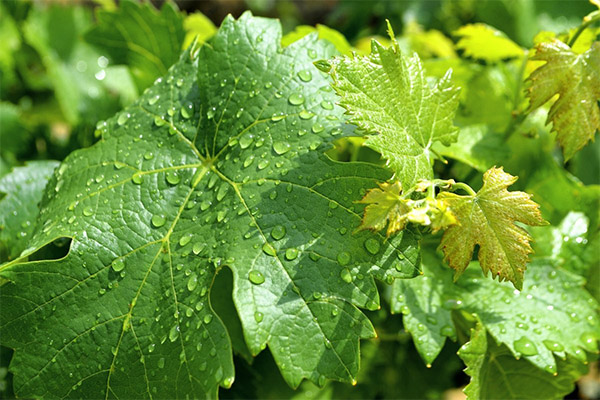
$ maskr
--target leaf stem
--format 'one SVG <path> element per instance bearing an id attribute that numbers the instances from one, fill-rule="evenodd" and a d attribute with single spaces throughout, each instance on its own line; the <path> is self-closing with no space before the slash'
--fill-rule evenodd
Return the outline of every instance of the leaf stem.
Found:
<path id="1" fill-rule="evenodd" d="M 472 196 L 476 196 L 477 193 L 467 184 L 462 182 L 457 182 L 452 185 L 452 190 L 461 189 L 465 191 L 470 195 Z"/>
<path id="2" fill-rule="evenodd" d="M 583 23 L 579 27 L 575 33 L 570 39 L 567 44 L 571 48 L 584 30 L 592 24 L 600 20 L 600 9 L 589 14 L 584 18 Z"/>

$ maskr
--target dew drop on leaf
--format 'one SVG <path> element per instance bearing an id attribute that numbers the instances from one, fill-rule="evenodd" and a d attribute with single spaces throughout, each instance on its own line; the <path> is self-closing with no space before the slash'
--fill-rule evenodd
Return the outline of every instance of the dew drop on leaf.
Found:
<path id="1" fill-rule="evenodd" d="M 351 283 L 353 280 L 352 274 L 351 273 L 347 268 L 343 268 L 340 272 L 340 276 L 343 281 L 347 283 Z"/>
<path id="2" fill-rule="evenodd" d="M 543 341 L 544 346 L 549 350 L 555 352 L 560 352 L 564 351 L 564 347 L 559 343 L 555 341 L 547 339 Z"/>
<path id="3" fill-rule="evenodd" d="M 538 350 L 533 342 L 524 336 L 514 342 L 514 347 L 517 352 L 523 355 L 528 356 L 532 356 L 538 354 Z"/>
<path id="4" fill-rule="evenodd" d="M 141 174 L 137 173 L 132 176 L 132 181 L 134 184 L 138 184 L 138 185 L 142 183 L 143 181 L 143 176 Z"/>
<path id="5" fill-rule="evenodd" d="M 337 256 L 337 260 L 340 265 L 343 266 L 347 265 L 351 261 L 351 257 L 349 253 L 344 251 L 345 252 L 340 252 Z"/>
<path id="6" fill-rule="evenodd" d="M 312 73 L 308 70 L 302 70 L 298 72 L 298 76 L 302 81 L 307 82 L 311 81 L 312 77 Z"/>
<path id="7" fill-rule="evenodd" d="M 299 93 L 294 93 L 289 96 L 288 100 L 291 105 L 299 105 L 303 104 L 305 99 L 303 95 Z"/>
<path id="8" fill-rule="evenodd" d="M 167 171 L 166 178 L 167 182 L 172 185 L 177 185 L 181 180 L 180 176 L 175 172 L 171 171 L 169 171 L 168 173 Z"/>
<path id="9" fill-rule="evenodd" d="M 192 235 L 190 234 L 186 234 L 180 238 L 179 243 L 180 246 L 184 246 L 188 244 L 191 240 L 192 239 Z"/>
<path id="10" fill-rule="evenodd" d="M 327 100 L 323 100 L 320 104 L 322 108 L 328 110 L 332 110 L 334 107 L 332 102 Z"/>
<path id="11" fill-rule="evenodd" d="M 380 248 L 380 244 L 378 240 L 373 238 L 370 238 L 365 241 L 365 247 L 368 252 L 374 255 L 378 253 Z"/>
<path id="12" fill-rule="evenodd" d="M 324 126 L 320 123 L 316 123 L 312 126 L 311 130 L 312 128 L 313 133 L 319 133 L 323 131 L 324 130 Z"/>
<path id="13" fill-rule="evenodd" d="M 93 215 L 94 211 L 92 207 L 90 206 L 88 206 L 83 209 L 83 215 L 85 216 L 89 216 Z"/>
<path id="14" fill-rule="evenodd" d="M 290 150 L 290 146 L 291 147 L 289 143 L 278 141 L 273 144 L 273 150 L 279 155 L 281 155 L 286 153 Z"/>
<path id="15" fill-rule="evenodd" d="M 117 120 L 117 124 L 120 126 L 124 125 L 130 117 L 132 115 L 129 113 L 124 112 L 120 114 Z"/>
<path id="16" fill-rule="evenodd" d="M 198 278 L 196 274 L 194 272 L 189 278 L 187 284 L 187 288 L 189 291 L 193 291 L 197 288 L 198 284 Z"/>
<path id="17" fill-rule="evenodd" d="M 260 285 L 260 284 L 264 283 L 265 279 L 263 274 L 260 272 L 256 270 L 251 270 L 248 274 L 248 278 L 250 282 L 256 285 Z"/>
<path id="18" fill-rule="evenodd" d="M 122 259 L 116 259 L 112 264 L 112 269 L 116 272 L 122 271 L 124 269 L 125 265 Z"/>
<path id="19" fill-rule="evenodd" d="M 262 322 L 263 318 L 264 318 L 264 314 L 262 312 L 258 312 L 258 311 L 254 313 L 254 317 L 256 322 L 258 323 Z"/>
<path id="20" fill-rule="evenodd" d="M 285 227 L 281 225 L 277 225 L 272 229 L 271 234 L 272 238 L 276 240 L 280 240 L 281 239 L 285 236 L 286 232 L 286 228 Z M 275 193 L 277 192 L 272 192 Z"/>
<path id="21" fill-rule="evenodd" d="M 291 261 L 297 258 L 298 254 L 298 250 L 295 248 L 288 248 L 285 253 L 285 258 L 290 261 Z"/>
<path id="22" fill-rule="evenodd" d="M 174 325 L 169 332 L 169 339 L 172 343 L 173 342 L 179 337 L 180 329 L 179 325 Z"/>
<path id="23" fill-rule="evenodd" d="M 153 226 L 153 227 L 157 228 L 161 227 L 165 224 L 166 220 L 165 216 L 157 214 L 152 217 L 151 222 Z"/>

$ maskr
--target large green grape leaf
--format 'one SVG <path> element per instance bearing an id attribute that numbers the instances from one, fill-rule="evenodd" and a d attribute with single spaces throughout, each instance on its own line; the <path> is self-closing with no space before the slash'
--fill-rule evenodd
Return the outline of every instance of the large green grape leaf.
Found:
<path id="1" fill-rule="evenodd" d="M 39 211 L 38 204 L 41 200 L 44 189 L 53 171 L 59 164 L 55 161 L 31 161 L 25 166 L 16 168 L 11 172 L 0 179 L 0 191 L 4 196 L 0 202 L 0 260 L 4 261 L 17 257 L 27 246 L 27 240 L 32 236 Z"/>
<path id="2" fill-rule="evenodd" d="M 448 323 L 452 310 L 460 310 L 477 316 L 494 339 L 508 348 L 513 356 L 525 358 L 538 368 L 550 373 L 557 372 L 555 356 L 563 357 L 567 355 L 580 360 L 586 360 L 586 351 L 593 353 L 598 351 L 597 341 L 600 337 L 600 320 L 598 316 L 598 304 L 583 287 L 584 281 L 580 276 L 554 266 L 549 259 L 543 258 L 533 260 L 526 272 L 523 291 L 516 290 L 509 282 L 500 283 L 484 278 L 476 261 L 456 283 L 452 284 L 452 272 L 437 258 L 430 255 L 424 258 L 424 275 L 411 280 L 394 282 L 391 298 L 393 312 L 402 312 L 406 328 L 413 336 L 417 348 L 426 362 L 431 363 L 444 344 L 444 337 L 455 337 L 455 327 Z"/>
<path id="3" fill-rule="evenodd" d="M 480 246 L 478 253 L 478 258 L 485 273 L 491 272 L 493 278 L 497 277 L 501 280 L 509 280 L 519 289 L 521 289 L 528 256 L 532 251 L 530 244 L 531 236 L 522 228 L 516 225 L 515 222 L 535 226 L 547 224 L 542 218 L 538 206 L 527 193 L 516 191 L 509 192 L 506 188 L 516 182 L 517 178 L 505 172 L 500 168 L 494 167 L 484 173 L 482 188 L 475 194 L 463 196 L 448 192 L 443 192 L 438 195 L 438 199 L 446 203 L 456 217 L 457 223 L 446 230 L 440 244 L 447 262 L 456 272 L 455 277 L 459 277 L 469 264 L 476 245 Z"/>
<path id="4" fill-rule="evenodd" d="M 370 188 L 390 176 L 383 168 L 359 163 L 335 163 L 322 154 L 341 133 L 345 123 L 327 78 L 313 66 L 313 60 L 332 57 L 334 48 L 310 35 L 282 50 L 279 22 L 252 17 L 248 12 L 237 21 L 227 18 L 214 38 L 194 55 L 188 52 L 134 104 L 106 123 L 99 143 L 70 155 L 56 171 L 43 200 L 37 235 L 28 254 L 57 237 L 72 237 L 71 251 L 63 259 L 25 263 L 17 261 L 1 267 L 1 276 L 12 281 L 1 288 L 0 332 L 4 344 L 16 349 L 12 367 L 16 394 L 27 397 L 109 397 L 132 398 L 215 397 L 219 385 L 227 387 L 234 381 L 230 336 L 209 301 L 216 272 L 227 265 L 233 273 L 233 298 L 250 352 L 255 355 L 268 346 L 286 381 L 296 387 L 304 377 L 318 383 L 328 379 L 354 381 L 358 368 L 359 339 L 375 335 L 370 322 L 356 307 L 378 308 L 379 299 L 373 277 L 387 280 L 418 275 L 419 253 L 415 236 L 408 229 L 389 240 L 369 232 L 351 235 L 360 222 L 361 206 L 354 203 Z M 378 243 L 364 246 L 369 238 Z"/>
<path id="5" fill-rule="evenodd" d="M 582 361 L 571 358 L 557 360 L 557 374 L 540 371 L 526 359 L 517 360 L 505 346 L 499 345 L 487 333 L 484 326 L 478 321 L 471 333 L 471 340 L 462 346 L 458 353 L 467 366 L 465 372 L 472 377 L 470 382 L 465 389 L 468 399 L 562 399 L 574 390 L 574 382 L 587 371 L 587 367 Z"/>
<path id="6" fill-rule="evenodd" d="M 100 9 L 96 12 L 97 23 L 84 35 L 87 41 L 104 51 L 113 63 L 128 65 L 140 92 L 151 84 L 156 78 L 165 74 L 169 66 L 178 60 L 185 34 L 184 29 L 184 16 L 178 12 L 172 2 L 165 2 L 159 12 L 150 3 L 144 4 L 130 0 L 120 1 L 119 7 L 115 11 Z M 210 31 L 211 26 L 206 23 L 205 28 Z"/>
<path id="7" fill-rule="evenodd" d="M 555 38 L 552 42 L 542 42 L 537 46 L 535 56 L 531 59 L 546 62 L 532 73 L 528 79 L 530 83 L 528 94 L 530 101 L 530 109 L 536 109 L 558 95 L 557 99 L 552 105 L 548 114 L 547 123 L 553 122 L 552 128 L 557 134 L 557 140 L 563 148 L 565 160 L 568 160 L 589 141 L 593 139 L 595 134 L 600 128 L 600 108 L 598 104 L 600 97 L 600 42 L 594 42 L 589 50 L 582 54 L 574 53 L 570 47 Z"/>
<path id="8" fill-rule="evenodd" d="M 434 154 L 431 150 L 432 145 L 438 141 L 446 145 L 456 141 L 458 129 L 453 125 L 453 117 L 458 104 L 458 89 L 451 85 L 449 72 L 434 85 L 430 86 L 425 77 L 423 68 L 417 55 L 409 58 L 401 54 L 399 46 L 395 41 L 390 48 L 385 48 L 373 40 L 371 54 L 367 56 L 337 57 L 326 68 L 331 67 L 329 71 L 334 81 L 333 86 L 341 97 L 339 104 L 351 115 L 351 121 L 366 131 L 369 135 L 364 144 L 381 153 L 404 187 L 408 189 L 420 179 L 429 179 L 433 177 L 432 165 Z"/>

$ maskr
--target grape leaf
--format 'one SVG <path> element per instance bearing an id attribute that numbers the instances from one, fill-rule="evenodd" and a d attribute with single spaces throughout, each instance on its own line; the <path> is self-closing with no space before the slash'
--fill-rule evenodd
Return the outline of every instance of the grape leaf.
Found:
<path id="1" fill-rule="evenodd" d="M 16 168 L 11 172 L 0 179 L 0 192 L 5 194 L 0 203 L 0 260 L 4 261 L 12 259 L 19 255 L 27 246 L 27 240 L 32 236 L 39 211 L 38 204 L 41 200 L 43 191 L 52 173 L 59 163 L 52 161 L 31 161 L 25 166 Z"/>
<path id="2" fill-rule="evenodd" d="M 341 108 L 332 105 L 336 99 L 327 79 L 311 64 L 315 59 L 332 57 L 334 47 L 310 35 L 282 50 L 280 23 L 244 14 L 237 22 L 228 16 L 210 43 L 193 53 L 189 51 L 136 102 L 104 125 L 102 139 L 92 147 L 72 153 L 56 171 L 44 196 L 36 235 L 26 256 L 54 238 L 72 237 L 71 251 L 63 259 L 28 263 L 18 260 L 0 267 L 0 276 L 12 281 L 1 287 L 0 332 L 4 344 L 16 349 L 12 365 L 16 394 L 25 397 L 110 397 L 133 398 L 216 397 L 218 386 L 230 387 L 234 378 L 229 334 L 209 301 L 215 273 L 226 266 L 233 272 L 233 298 L 250 352 L 255 355 L 268 346 L 286 381 L 295 388 L 304 377 L 321 384 L 328 379 L 354 381 L 358 368 L 359 339 L 375 335 L 370 322 L 356 307 L 377 308 L 379 299 L 373 278 L 413 277 L 419 273 L 419 251 L 416 236 L 407 230 L 389 240 L 369 232 L 350 234 L 360 221 L 361 206 L 354 203 L 366 189 L 390 177 L 389 171 L 364 163 L 335 163 L 323 154 L 345 125 Z M 377 248 L 364 245 L 370 239 L 377 241 Z"/>
<path id="3" fill-rule="evenodd" d="M 339 53 L 346 55 L 350 55 L 353 49 L 343 34 L 325 25 L 317 24 L 315 27 L 306 25 L 299 25 L 293 30 L 282 37 L 282 45 L 285 47 L 307 35 L 313 32 L 317 32 L 320 38 L 328 41 L 333 44 Z"/>
<path id="4" fill-rule="evenodd" d="M 405 228 L 409 222 L 420 225 L 431 227 L 434 233 L 456 223 L 456 220 L 448 208 L 446 203 L 435 199 L 427 198 L 415 200 L 402 196 L 401 183 L 397 182 L 379 184 L 379 188 L 370 189 L 367 193 L 358 203 L 367 204 L 364 210 L 363 218 L 358 230 L 368 229 L 378 231 L 388 226 L 386 233 L 387 237 Z"/>
<path id="5" fill-rule="evenodd" d="M 553 103 L 548 114 L 547 123 L 553 122 L 552 128 L 557 134 L 557 140 L 563 148 L 565 161 L 569 159 L 589 141 L 593 139 L 596 131 L 600 129 L 600 108 L 597 103 L 600 98 L 600 42 L 594 42 L 589 50 L 582 54 L 578 54 L 572 51 L 570 47 L 558 40 L 554 39 L 550 42 L 539 43 L 532 59 L 538 61 L 545 61 L 545 64 L 533 71 L 527 80 L 531 83 L 528 89 L 528 95 L 530 102 L 530 110 L 537 109 L 558 94 L 558 99 Z"/>
<path id="6" fill-rule="evenodd" d="M 460 280 L 453 284 L 451 273 L 438 258 L 424 252 L 424 275 L 414 279 L 395 281 L 390 295 L 392 311 L 396 313 L 402 312 L 406 329 L 412 334 L 416 346 L 426 363 L 432 363 L 444 343 L 445 337 L 455 338 L 456 328 L 450 323 L 452 310 L 457 310 L 476 315 L 493 338 L 508 348 L 513 356 L 525 358 L 539 369 L 551 373 L 558 371 L 554 355 L 563 358 L 567 355 L 581 361 L 586 361 L 586 351 L 593 354 L 598 351 L 597 341 L 600 337 L 600 321 L 597 314 L 598 304 L 583 287 L 585 281 L 580 276 L 556 267 L 548 258 L 535 259 L 527 269 L 523 291 L 516 290 L 508 282 L 498 283 L 485 278 L 477 262 L 473 262 Z"/>
<path id="7" fill-rule="evenodd" d="M 456 46 L 457 49 L 463 50 L 466 56 L 475 58 L 490 62 L 497 62 L 504 59 L 523 56 L 524 50 L 505 35 L 505 34 L 490 26 L 482 23 L 464 25 L 453 33 L 460 38 Z"/>
<path id="8" fill-rule="evenodd" d="M 574 382 L 588 370 L 583 362 L 571 358 L 558 360 L 558 366 L 556 374 L 541 372 L 527 360 L 516 360 L 506 346 L 498 345 L 487 333 L 482 323 L 478 321 L 471 333 L 471 340 L 462 346 L 458 353 L 467 366 L 465 372 L 472 377 L 464 391 L 468 399 L 529 399 L 536 400 L 541 398 L 546 399 L 562 399 L 574 390 Z"/>
<path id="9" fill-rule="evenodd" d="M 150 3 L 140 3 L 130 0 L 124 0 L 116 10 L 112 11 L 99 8 L 96 13 L 97 24 L 86 32 L 85 37 L 86 41 L 96 46 L 106 53 L 112 63 L 128 65 L 140 92 L 151 84 L 157 78 L 165 74 L 168 67 L 178 60 L 184 38 L 183 15 L 177 12 L 176 7 L 173 2 L 165 2 L 159 12 Z"/>
<path id="10" fill-rule="evenodd" d="M 484 173 L 483 186 L 476 194 L 463 196 L 447 192 L 440 193 L 437 198 L 447 203 L 458 221 L 457 225 L 450 226 L 445 232 L 440 245 L 447 262 L 455 271 L 455 280 L 463 273 L 471 260 L 475 245 L 479 245 L 478 257 L 485 274 L 491 271 L 493 277 L 498 276 L 500 281 L 509 280 L 520 290 L 523 284 L 523 275 L 531 248 L 529 244 L 531 237 L 523 228 L 515 225 L 515 221 L 533 226 L 546 224 L 539 211 L 539 206 L 530 199 L 530 195 L 523 192 L 507 192 L 507 188 L 518 179 L 495 167 Z"/>
<path id="11" fill-rule="evenodd" d="M 346 109 L 351 118 L 351 122 L 363 129 L 369 134 L 365 144 L 382 154 L 404 188 L 409 188 L 420 179 L 428 179 L 433 178 L 431 146 L 437 141 L 448 145 L 456 140 L 458 130 L 452 122 L 458 102 L 458 89 L 451 85 L 449 72 L 431 88 L 427 82 L 418 55 L 408 58 L 401 54 L 399 46 L 395 41 L 390 48 L 385 48 L 373 40 L 371 54 L 367 56 L 337 57 L 331 62 L 329 71 L 334 81 L 333 86 L 341 97 L 339 104 Z"/>

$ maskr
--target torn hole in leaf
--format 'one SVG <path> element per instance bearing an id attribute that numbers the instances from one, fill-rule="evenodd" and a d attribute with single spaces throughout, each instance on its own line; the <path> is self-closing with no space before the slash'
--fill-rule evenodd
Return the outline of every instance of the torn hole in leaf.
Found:
<path id="1" fill-rule="evenodd" d="M 226 327 L 235 353 L 244 358 L 247 362 L 251 363 L 253 358 L 244 340 L 241 322 L 233 301 L 232 295 L 233 291 L 233 273 L 229 267 L 225 267 L 219 269 L 214 279 L 210 292 L 210 299 L 211 305 L 214 311 L 222 321 Z"/>
<path id="2" fill-rule="evenodd" d="M 56 260 L 60 259 L 64 257 L 69 253 L 72 243 L 72 238 L 68 237 L 60 237 L 44 245 L 34 252 L 30 254 L 27 258 L 29 261 L 50 260 Z"/>

